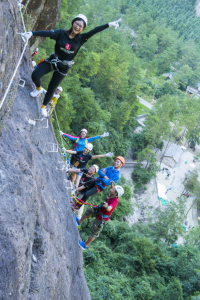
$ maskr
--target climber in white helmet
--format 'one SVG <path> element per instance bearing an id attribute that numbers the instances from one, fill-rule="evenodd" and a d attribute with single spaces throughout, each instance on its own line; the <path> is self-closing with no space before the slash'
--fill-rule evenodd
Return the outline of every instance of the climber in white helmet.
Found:
<path id="1" fill-rule="evenodd" d="M 105 226 L 108 222 L 113 212 L 116 208 L 120 199 L 118 198 L 124 194 L 124 189 L 120 186 L 118 185 L 114 186 L 114 181 L 112 181 L 111 184 L 110 193 L 110 197 L 101 205 L 97 207 L 88 208 L 80 220 L 75 213 L 75 218 L 77 226 L 81 225 L 84 220 L 91 218 L 96 218 L 92 226 L 91 230 L 91 234 L 87 241 L 85 243 L 80 240 L 79 241 L 79 245 L 83 250 L 87 249 L 90 244 L 94 239 L 98 237 L 101 230 L 102 226 Z"/>
<path id="2" fill-rule="evenodd" d="M 112 157 L 113 155 L 114 154 L 110 152 L 103 155 L 91 155 L 90 152 L 93 148 L 93 144 L 89 143 L 85 145 L 84 151 L 76 151 L 63 149 L 63 151 L 68 153 L 73 154 L 73 168 L 68 170 L 68 172 L 72 172 L 71 177 L 71 182 L 74 183 L 76 176 L 77 172 L 78 174 L 77 179 L 75 184 L 75 188 L 77 189 L 79 184 L 82 173 L 80 170 L 85 168 L 89 160 L 94 159 L 105 157 Z"/>
<path id="3" fill-rule="evenodd" d="M 57 88 L 50 102 L 49 103 L 49 104 L 51 107 L 50 113 L 52 114 L 53 110 L 54 110 L 56 105 L 61 93 L 63 90 L 61 86 L 57 87 Z"/>
<path id="4" fill-rule="evenodd" d="M 84 189 L 84 191 L 87 191 L 94 184 L 95 180 L 94 174 L 97 173 L 98 173 L 99 169 L 98 165 L 94 164 L 87 169 L 86 168 L 78 170 L 70 169 L 69 170 L 69 171 L 76 172 L 81 172 L 80 185 L 80 187 L 76 188 L 76 190 L 71 192 L 73 193 L 73 194 L 78 192 L 78 198 L 81 199 L 82 195 L 81 191 Z M 77 205 L 72 204 L 72 208 L 75 212 L 77 214 L 78 218 L 81 218 L 82 215 L 84 210 L 84 205 L 81 206 L 77 211 L 76 206 Z M 76 182 L 77 184 L 77 179 Z"/>
<path id="5" fill-rule="evenodd" d="M 77 54 L 82 45 L 90 38 L 95 34 L 99 32 L 104 30 L 109 27 L 113 27 L 117 28 L 121 19 L 97 27 L 90 31 L 86 33 L 82 33 L 87 25 L 87 17 L 82 14 L 78 14 L 72 21 L 72 24 L 70 30 L 61 29 L 49 31 L 35 31 L 27 32 L 20 35 L 27 39 L 28 39 L 32 36 L 49 37 L 56 41 L 54 54 L 53 52 L 48 59 L 43 60 L 32 74 L 32 79 L 36 86 L 36 89 L 31 92 L 31 97 L 36 97 L 40 95 L 43 91 L 41 84 L 41 78 L 46 74 L 52 71 L 54 71 L 52 78 L 49 84 L 47 92 L 44 99 L 43 104 L 41 108 L 41 113 L 43 117 L 47 117 L 47 113 L 46 106 L 50 101 L 57 87 L 65 77 L 70 67 L 74 64 L 73 60 Z"/>

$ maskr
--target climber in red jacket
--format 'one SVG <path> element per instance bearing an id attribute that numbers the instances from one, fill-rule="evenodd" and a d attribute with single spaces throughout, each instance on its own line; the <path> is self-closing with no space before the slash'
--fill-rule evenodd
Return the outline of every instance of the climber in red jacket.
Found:
<path id="1" fill-rule="evenodd" d="M 98 208 L 96 212 L 95 209 L 97 208 L 91 209 L 93 208 L 88 208 L 82 218 L 80 219 L 79 220 L 75 213 L 75 219 L 78 227 L 83 221 L 92 217 L 96 218 L 92 226 L 91 230 L 91 234 L 87 241 L 85 243 L 80 240 L 79 239 L 79 244 L 82 249 L 87 249 L 89 245 L 94 239 L 98 237 L 100 232 L 103 225 L 105 226 L 108 222 L 113 212 L 116 208 L 120 199 L 118 198 L 124 194 L 124 189 L 120 186 L 118 185 L 114 186 L 114 181 L 112 181 L 111 184 L 110 192 L 110 196 L 103 205 L 98 206 Z"/>

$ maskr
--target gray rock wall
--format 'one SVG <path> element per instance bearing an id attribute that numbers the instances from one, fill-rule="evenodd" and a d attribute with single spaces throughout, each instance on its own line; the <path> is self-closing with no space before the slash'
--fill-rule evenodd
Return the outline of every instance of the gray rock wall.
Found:
<path id="1" fill-rule="evenodd" d="M 22 46 L 21 38 L 16 35 L 17 30 L 21 31 L 21 25 L 17 5 L 17 1 L 9 0 L 11 1 L 1 1 L 0 4 L 0 65 L 0 103 L 6 90 L 10 79 L 12 75 L 21 52 Z M 2 121 L 7 115 L 11 107 L 16 93 L 16 89 L 19 81 L 18 73 L 12 85 L 8 95 L 0 112 L 0 126 L 1 126 Z"/>
<path id="2" fill-rule="evenodd" d="M 87 300 L 91 299 L 84 276 L 83 269 L 82 251 L 78 245 L 78 231 L 71 208 L 65 173 L 56 169 L 62 159 L 59 153 L 50 153 L 50 144 L 55 142 L 52 128 L 42 128 L 46 123 L 38 121 L 35 126 L 28 123 L 28 119 L 39 118 L 41 100 L 30 99 L 29 92 L 32 91 L 30 49 L 27 47 L 20 70 L 16 76 L 5 102 L 0 112 L 0 129 L 1 133 L 0 140 L 0 300 L 28 300 L 67 300 L 79 299 Z M 14 33 L 23 31 L 17 6 L 17 1 L 0 1 L 0 40 L 1 44 L 0 59 L 0 102 L 4 94 L 23 48 L 23 44 L 20 37 Z M 60 1 L 49 2 L 41 1 L 41 6 L 36 2 L 27 2 L 27 10 L 35 4 L 34 30 L 41 26 L 45 29 L 52 29 L 55 24 L 59 9 Z M 24 88 L 18 86 L 20 77 L 27 82 Z M 48 9 L 48 18 L 44 22 L 45 5 Z M 43 21 L 42 25 L 37 22 L 43 12 Z M 48 25 L 49 17 L 54 21 Z"/>
<path id="3" fill-rule="evenodd" d="M 23 0 L 23 4 L 24 4 L 27 10 L 28 16 L 28 26 L 29 30 L 35 31 L 40 30 L 53 30 L 59 18 L 60 4 L 61 0 L 29 0 Z M 32 52 L 45 38 L 39 37 L 33 37 L 30 42 Z"/>
<path id="4" fill-rule="evenodd" d="M 28 123 L 28 119 L 38 118 L 42 99 L 33 99 L 28 95 L 32 89 L 32 83 L 30 78 L 31 70 L 24 59 L 20 76 L 27 79 L 25 88 L 18 87 L 16 98 L 8 117 L 5 121 L 0 140 L 0 300 L 10 299 L 52 300 L 80 299 L 89 300 L 90 296 L 84 276 L 83 269 L 82 251 L 78 245 L 78 231 L 71 208 L 65 172 L 57 170 L 62 160 L 60 153 L 49 153 L 51 143 L 55 142 L 52 128 L 42 128 L 45 124 L 39 121 L 34 126 Z"/>
<path id="5" fill-rule="evenodd" d="M 20 36 L 16 35 L 16 32 L 23 32 L 23 30 L 17 4 L 17 0 L 6 0 L 0 2 L 0 76 L 0 102 L 1 102 L 13 73 L 23 48 L 23 44 Z M 26 29 L 35 31 L 38 30 L 52 30 L 55 26 L 59 18 L 60 4 L 61 0 L 24 0 L 23 3 L 27 9 L 28 19 L 24 10 L 24 18 Z M 20 79 L 18 71 L 5 102 L 0 112 L 0 131 L 1 129 L 1 125 L 3 121 L 7 116 L 12 106 L 16 94 L 16 90 Z M 33 37 L 30 41 L 31 51 L 35 49 L 45 38 Z"/>

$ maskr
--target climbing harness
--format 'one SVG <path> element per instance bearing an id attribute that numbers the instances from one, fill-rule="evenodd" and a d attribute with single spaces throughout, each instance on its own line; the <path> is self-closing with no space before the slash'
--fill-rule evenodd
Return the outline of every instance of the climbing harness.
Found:
<path id="1" fill-rule="evenodd" d="M 71 206 L 73 212 L 74 210 L 74 212 L 78 210 L 79 210 L 82 205 L 88 205 L 94 212 L 95 214 L 96 212 L 96 216 L 101 216 L 101 223 L 97 226 L 101 228 L 103 225 L 103 227 L 102 231 L 103 230 L 107 224 L 105 224 L 104 218 L 108 218 L 108 216 L 103 214 L 101 211 L 101 210 L 103 206 L 104 205 L 94 205 L 77 198 L 70 192 L 70 194 L 75 201 L 76 202 L 70 201 L 72 205 Z"/>
<path id="2" fill-rule="evenodd" d="M 82 200 L 78 198 L 76 198 L 70 191 L 70 194 L 75 201 L 76 202 L 72 202 L 71 200 L 72 206 L 72 210 L 75 211 L 79 209 L 82 205 L 87 205 L 92 209 L 94 210 L 94 208 L 98 208 L 98 206 L 96 205 L 91 204 L 87 202 L 85 202 Z"/>
<path id="3" fill-rule="evenodd" d="M 60 60 L 56 54 L 55 53 L 51 54 L 54 55 L 55 59 L 47 60 L 43 60 L 46 62 L 50 63 L 52 67 L 52 70 L 54 70 L 53 66 L 54 66 L 57 72 L 64 76 L 68 75 L 66 74 L 61 72 L 58 67 L 57 64 L 60 63 L 64 66 L 66 66 L 71 67 L 74 63 L 74 61 Z"/>
<path id="4" fill-rule="evenodd" d="M 45 61 L 43 57 L 42 59 L 40 59 L 37 65 L 38 66 Z"/>

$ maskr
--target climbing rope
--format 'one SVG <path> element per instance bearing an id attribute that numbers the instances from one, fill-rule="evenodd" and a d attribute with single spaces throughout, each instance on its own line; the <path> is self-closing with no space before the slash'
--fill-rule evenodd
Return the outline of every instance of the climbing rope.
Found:
<path id="1" fill-rule="evenodd" d="M 21 55 L 15 69 L 8 86 L 4 95 L 0 103 L 0 109 L 1 109 L 6 98 L 12 83 L 18 69 L 20 64 L 25 51 L 28 44 L 29 37 L 26 36 L 22 34 L 18 33 L 18 35 L 21 35 L 21 37 L 23 40 L 25 44 Z M 26 32 L 23 16 L 22 12 L 21 14 L 21 9 L 23 6 L 21 3 L 22 0 L 19 0 L 18 2 L 18 6 L 20 10 L 22 21 L 25 32 Z"/>
<path id="2" fill-rule="evenodd" d="M 60 128 L 60 127 L 57 116 L 56 110 L 54 107 L 54 111 L 56 118 L 57 124 L 59 129 L 59 133 L 61 131 Z M 63 149 L 64 147 L 62 136 L 59 137 L 61 137 L 62 147 Z"/>
<path id="3" fill-rule="evenodd" d="M 78 209 L 83 205 L 88 205 L 92 210 L 94 207 L 98 207 L 98 205 L 94 205 L 87 202 L 84 202 L 83 200 L 76 198 L 70 191 L 70 194 L 75 201 L 76 203 L 74 204 L 77 204 L 76 209 Z"/>
<path id="4" fill-rule="evenodd" d="M 66 172 L 68 169 L 71 165 L 70 161 L 66 153 L 66 152 L 63 142 L 63 137 L 61 136 L 62 147 L 61 151 L 62 149 L 62 154 L 64 155 L 66 159 L 65 164 L 66 162 Z M 56 117 L 56 121 L 58 126 L 59 132 L 60 130 L 61 132 L 60 127 L 57 115 L 55 108 L 54 106 L 54 112 Z"/>
<path id="5" fill-rule="evenodd" d="M 25 40 L 22 36 L 22 38 L 25 43 L 22 53 L 15 69 L 10 81 L 5 93 L 3 97 L 1 102 L 0 103 L 0 109 L 1 109 L 8 93 L 11 85 L 18 69 L 20 64 L 25 51 L 28 43 L 28 38 L 25 42 Z"/>
<path id="6" fill-rule="evenodd" d="M 64 135 L 62 137 L 66 144 L 70 147 L 72 146 L 70 145 L 68 139 L 66 139 Z"/>
<path id="7" fill-rule="evenodd" d="M 22 12 L 22 8 L 25 8 L 26 11 L 26 9 L 24 5 L 20 3 L 23 1 L 21 0 L 19 0 L 17 4 L 18 4 L 18 6 L 20 13 L 21 17 L 24 30 L 25 33 L 26 31 L 23 15 Z"/>

